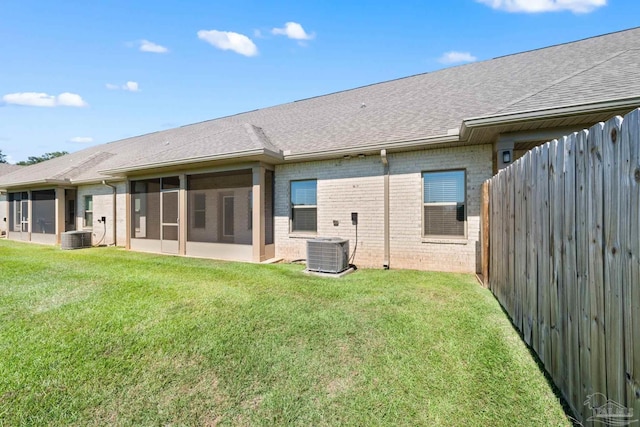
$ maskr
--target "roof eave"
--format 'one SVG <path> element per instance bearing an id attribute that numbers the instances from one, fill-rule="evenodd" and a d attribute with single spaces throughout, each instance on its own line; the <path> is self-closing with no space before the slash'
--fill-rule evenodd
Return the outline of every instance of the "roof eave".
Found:
<path id="1" fill-rule="evenodd" d="M 52 185 L 61 186 L 66 186 L 71 184 L 71 180 L 49 179 L 42 179 L 38 180 L 20 182 L 16 182 L 8 184 L 0 185 L 0 189 L 7 191 L 11 189 L 20 189 L 28 187 L 39 186 Z"/>
<path id="2" fill-rule="evenodd" d="M 543 120 L 562 117 L 618 110 L 626 108 L 633 108 L 640 105 L 640 97 L 629 97 L 631 98 L 614 99 L 590 103 L 576 104 L 560 107 L 556 107 L 537 110 L 532 110 L 470 118 L 463 120 L 461 127 L 461 140 L 469 140 L 470 132 L 475 128 L 509 124 L 514 124 L 536 120 Z"/>
<path id="3" fill-rule="evenodd" d="M 284 154 L 284 161 L 297 161 L 316 160 L 363 154 L 367 154 L 385 149 L 389 152 L 402 151 L 424 148 L 428 146 L 459 142 L 459 137 L 456 133 L 455 134 L 441 135 L 425 138 L 410 140 L 404 140 L 386 141 L 352 147 L 348 147 L 330 150 L 321 150 L 291 154 Z"/>
<path id="4" fill-rule="evenodd" d="M 112 169 L 98 171 L 99 173 L 114 176 L 121 176 L 128 173 L 145 171 L 154 169 L 175 167 L 189 165 L 196 163 L 201 163 L 235 159 L 241 160 L 247 158 L 258 156 L 265 156 L 276 161 L 282 161 L 283 157 L 281 153 L 272 151 L 268 149 L 262 148 L 260 149 L 255 149 L 223 154 L 202 156 L 193 157 L 164 162 L 156 162 L 138 165 L 131 167 L 116 168 Z"/>

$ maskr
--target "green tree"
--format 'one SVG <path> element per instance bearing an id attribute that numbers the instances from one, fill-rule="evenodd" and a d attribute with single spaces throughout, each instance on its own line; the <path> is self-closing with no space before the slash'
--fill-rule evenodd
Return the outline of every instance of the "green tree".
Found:
<path id="1" fill-rule="evenodd" d="M 2 153 L 2 150 L 0 150 L 0 164 L 4 164 L 8 163 L 6 159 L 6 155 Z"/>
<path id="2" fill-rule="evenodd" d="M 23 166 L 31 165 L 39 163 L 58 157 L 68 154 L 68 152 L 64 151 L 58 151 L 54 152 L 46 153 L 44 155 L 38 156 L 31 156 L 25 161 L 20 161 L 15 164 Z"/>

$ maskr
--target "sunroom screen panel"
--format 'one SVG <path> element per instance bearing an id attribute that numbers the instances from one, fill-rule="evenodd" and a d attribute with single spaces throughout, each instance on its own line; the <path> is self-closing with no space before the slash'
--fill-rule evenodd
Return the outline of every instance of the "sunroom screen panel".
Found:
<path id="1" fill-rule="evenodd" d="M 33 218 L 32 229 L 32 233 L 47 234 L 55 234 L 55 209 L 56 205 L 55 200 L 55 189 L 48 190 L 32 191 L 32 214 Z"/>
<path id="2" fill-rule="evenodd" d="M 253 187 L 253 175 L 250 169 L 234 171 L 191 175 L 187 177 L 187 240 L 191 242 L 218 243 L 227 243 L 251 245 L 252 241 L 251 221 L 250 217 L 251 207 L 251 195 Z"/>
<path id="3" fill-rule="evenodd" d="M 160 179 L 150 179 L 148 180 L 132 181 L 131 186 L 132 199 L 131 204 L 132 215 L 131 238 L 141 239 L 160 240 Z"/>

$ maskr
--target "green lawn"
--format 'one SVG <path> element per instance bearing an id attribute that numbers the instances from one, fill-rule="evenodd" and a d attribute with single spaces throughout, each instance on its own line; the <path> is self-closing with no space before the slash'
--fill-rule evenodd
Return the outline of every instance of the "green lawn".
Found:
<path id="1" fill-rule="evenodd" d="M 489 291 L 480 288 L 473 276 L 409 271 L 360 270 L 340 280 L 305 276 L 300 265 L 257 265 L 140 254 L 109 247 L 72 251 L 0 240 L 0 425 L 439 425 L 533 425 L 570 425 L 556 396 Z"/>

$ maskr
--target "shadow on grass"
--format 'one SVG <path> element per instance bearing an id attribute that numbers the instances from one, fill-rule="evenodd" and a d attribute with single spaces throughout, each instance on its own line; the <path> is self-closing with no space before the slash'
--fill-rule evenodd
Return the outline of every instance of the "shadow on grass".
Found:
<path id="1" fill-rule="evenodd" d="M 546 369 L 543 362 L 533 348 L 525 341 L 523 333 L 517 329 L 513 321 L 513 319 L 501 304 L 493 292 L 492 295 L 498 304 L 505 316 L 509 319 L 509 323 L 512 328 L 520 338 L 522 342 L 537 365 L 554 394 L 561 404 L 567 418 L 574 426 L 583 426 L 579 419 L 573 411 L 567 400 L 562 393 L 553 380 L 550 374 Z"/>

